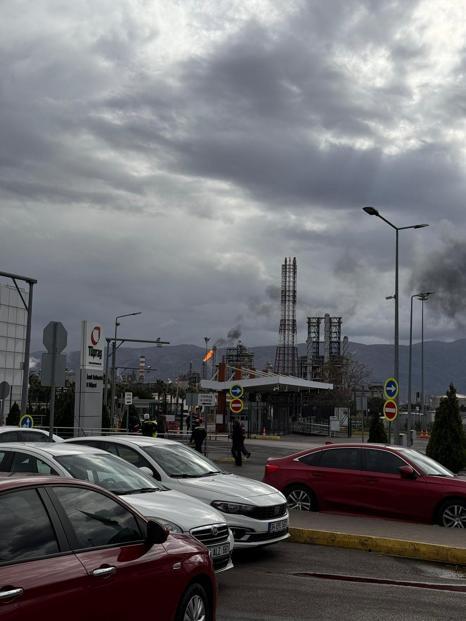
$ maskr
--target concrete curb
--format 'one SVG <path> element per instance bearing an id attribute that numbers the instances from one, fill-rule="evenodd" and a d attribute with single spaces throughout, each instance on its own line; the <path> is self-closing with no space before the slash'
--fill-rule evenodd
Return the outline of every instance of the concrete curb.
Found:
<path id="1" fill-rule="evenodd" d="M 394 556 L 459 565 L 466 565 L 466 549 L 453 547 L 443 545 L 373 536 L 297 528 L 289 528 L 291 542 L 320 545 L 371 551 L 390 556 Z"/>
<path id="2" fill-rule="evenodd" d="M 277 441 L 281 440 L 281 436 L 273 435 L 263 435 L 251 434 L 250 438 L 252 439 L 259 440 L 270 440 Z"/>

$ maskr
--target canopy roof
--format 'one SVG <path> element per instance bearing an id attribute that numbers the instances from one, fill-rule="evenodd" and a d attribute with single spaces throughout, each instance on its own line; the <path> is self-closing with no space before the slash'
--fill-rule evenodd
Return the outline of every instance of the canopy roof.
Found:
<path id="1" fill-rule="evenodd" d="M 200 384 L 201 388 L 217 391 L 229 390 L 233 385 L 238 385 L 249 391 L 259 391 L 264 392 L 276 390 L 291 391 L 314 390 L 329 390 L 333 389 L 333 384 L 303 379 L 298 377 L 273 374 L 269 374 L 261 377 L 246 378 L 235 380 L 220 381 L 203 379 Z"/>

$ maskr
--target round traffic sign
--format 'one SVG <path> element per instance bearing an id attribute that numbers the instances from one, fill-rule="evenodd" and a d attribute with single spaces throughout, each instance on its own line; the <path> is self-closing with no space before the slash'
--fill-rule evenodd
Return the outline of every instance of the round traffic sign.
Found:
<path id="1" fill-rule="evenodd" d="M 384 418 L 390 422 L 393 422 L 396 418 L 398 414 L 398 408 L 396 402 L 390 399 L 388 399 L 384 404 L 383 409 Z"/>
<path id="2" fill-rule="evenodd" d="M 31 428 L 34 426 L 34 422 L 32 416 L 28 414 L 26 414 L 20 417 L 19 426 L 25 428 Z"/>
<path id="3" fill-rule="evenodd" d="M 243 394 L 244 391 L 242 386 L 238 385 L 233 385 L 230 389 L 230 395 L 234 398 L 241 398 Z"/>
<path id="4" fill-rule="evenodd" d="M 384 384 L 384 395 L 385 399 L 394 399 L 398 396 L 399 388 L 398 381 L 393 377 L 387 379 Z"/>
<path id="5" fill-rule="evenodd" d="M 235 414 L 237 414 L 241 413 L 244 407 L 244 403 L 241 399 L 237 398 L 230 400 L 230 411 Z"/>

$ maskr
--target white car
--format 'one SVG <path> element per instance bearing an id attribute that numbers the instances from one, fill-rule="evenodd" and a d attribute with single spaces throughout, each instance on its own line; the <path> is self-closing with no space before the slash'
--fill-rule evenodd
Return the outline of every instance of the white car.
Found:
<path id="1" fill-rule="evenodd" d="M 170 488 L 194 497 L 221 511 L 233 533 L 235 541 L 235 548 L 245 548 L 271 544 L 288 538 L 288 511 L 285 497 L 273 487 L 258 481 L 227 473 L 221 470 L 211 461 L 199 453 L 178 442 L 164 439 L 139 436 L 95 436 L 65 440 L 64 443 L 85 444 L 103 449 L 121 457 L 136 466 L 149 468 L 154 477 Z"/>
<path id="2" fill-rule="evenodd" d="M 0 444 L 0 473 L 31 473 L 43 475 L 53 475 L 89 481 L 119 495 L 147 518 L 156 520 L 173 533 L 188 533 L 206 545 L 210 552 L 215 570 L 219 572 L 232 568 L 231 555 L 234 544 L 233 537 L 222 514 L 189 496 L 169 489 L 118 457 L 97 448 L 60 442 L 47 444 L 34 444 L 14 443 Z"/>
<path id="3" fill-rule="evenodd" d="M 49 433 L 48 431 L 42 429 L 32 428 L 27 428 L 9 425 L 0 426 L 0 443 L 7 442 L 61 442 L 62 438 L 54 434 L 52 440 L 50 440 Z"/>

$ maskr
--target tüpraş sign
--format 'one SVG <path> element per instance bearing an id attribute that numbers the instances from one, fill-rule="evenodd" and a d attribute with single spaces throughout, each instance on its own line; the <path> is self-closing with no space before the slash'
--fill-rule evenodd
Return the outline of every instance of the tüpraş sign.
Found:
<path id="1" fill-rule="evenodd" d="M 89 368 L 103 370 L 104 366 L 104 340 L 102 326 L 96 323 L 87 321 L 83 321 L 81 335 L 82 340 L 81 345 L 81 368 Z"/>

